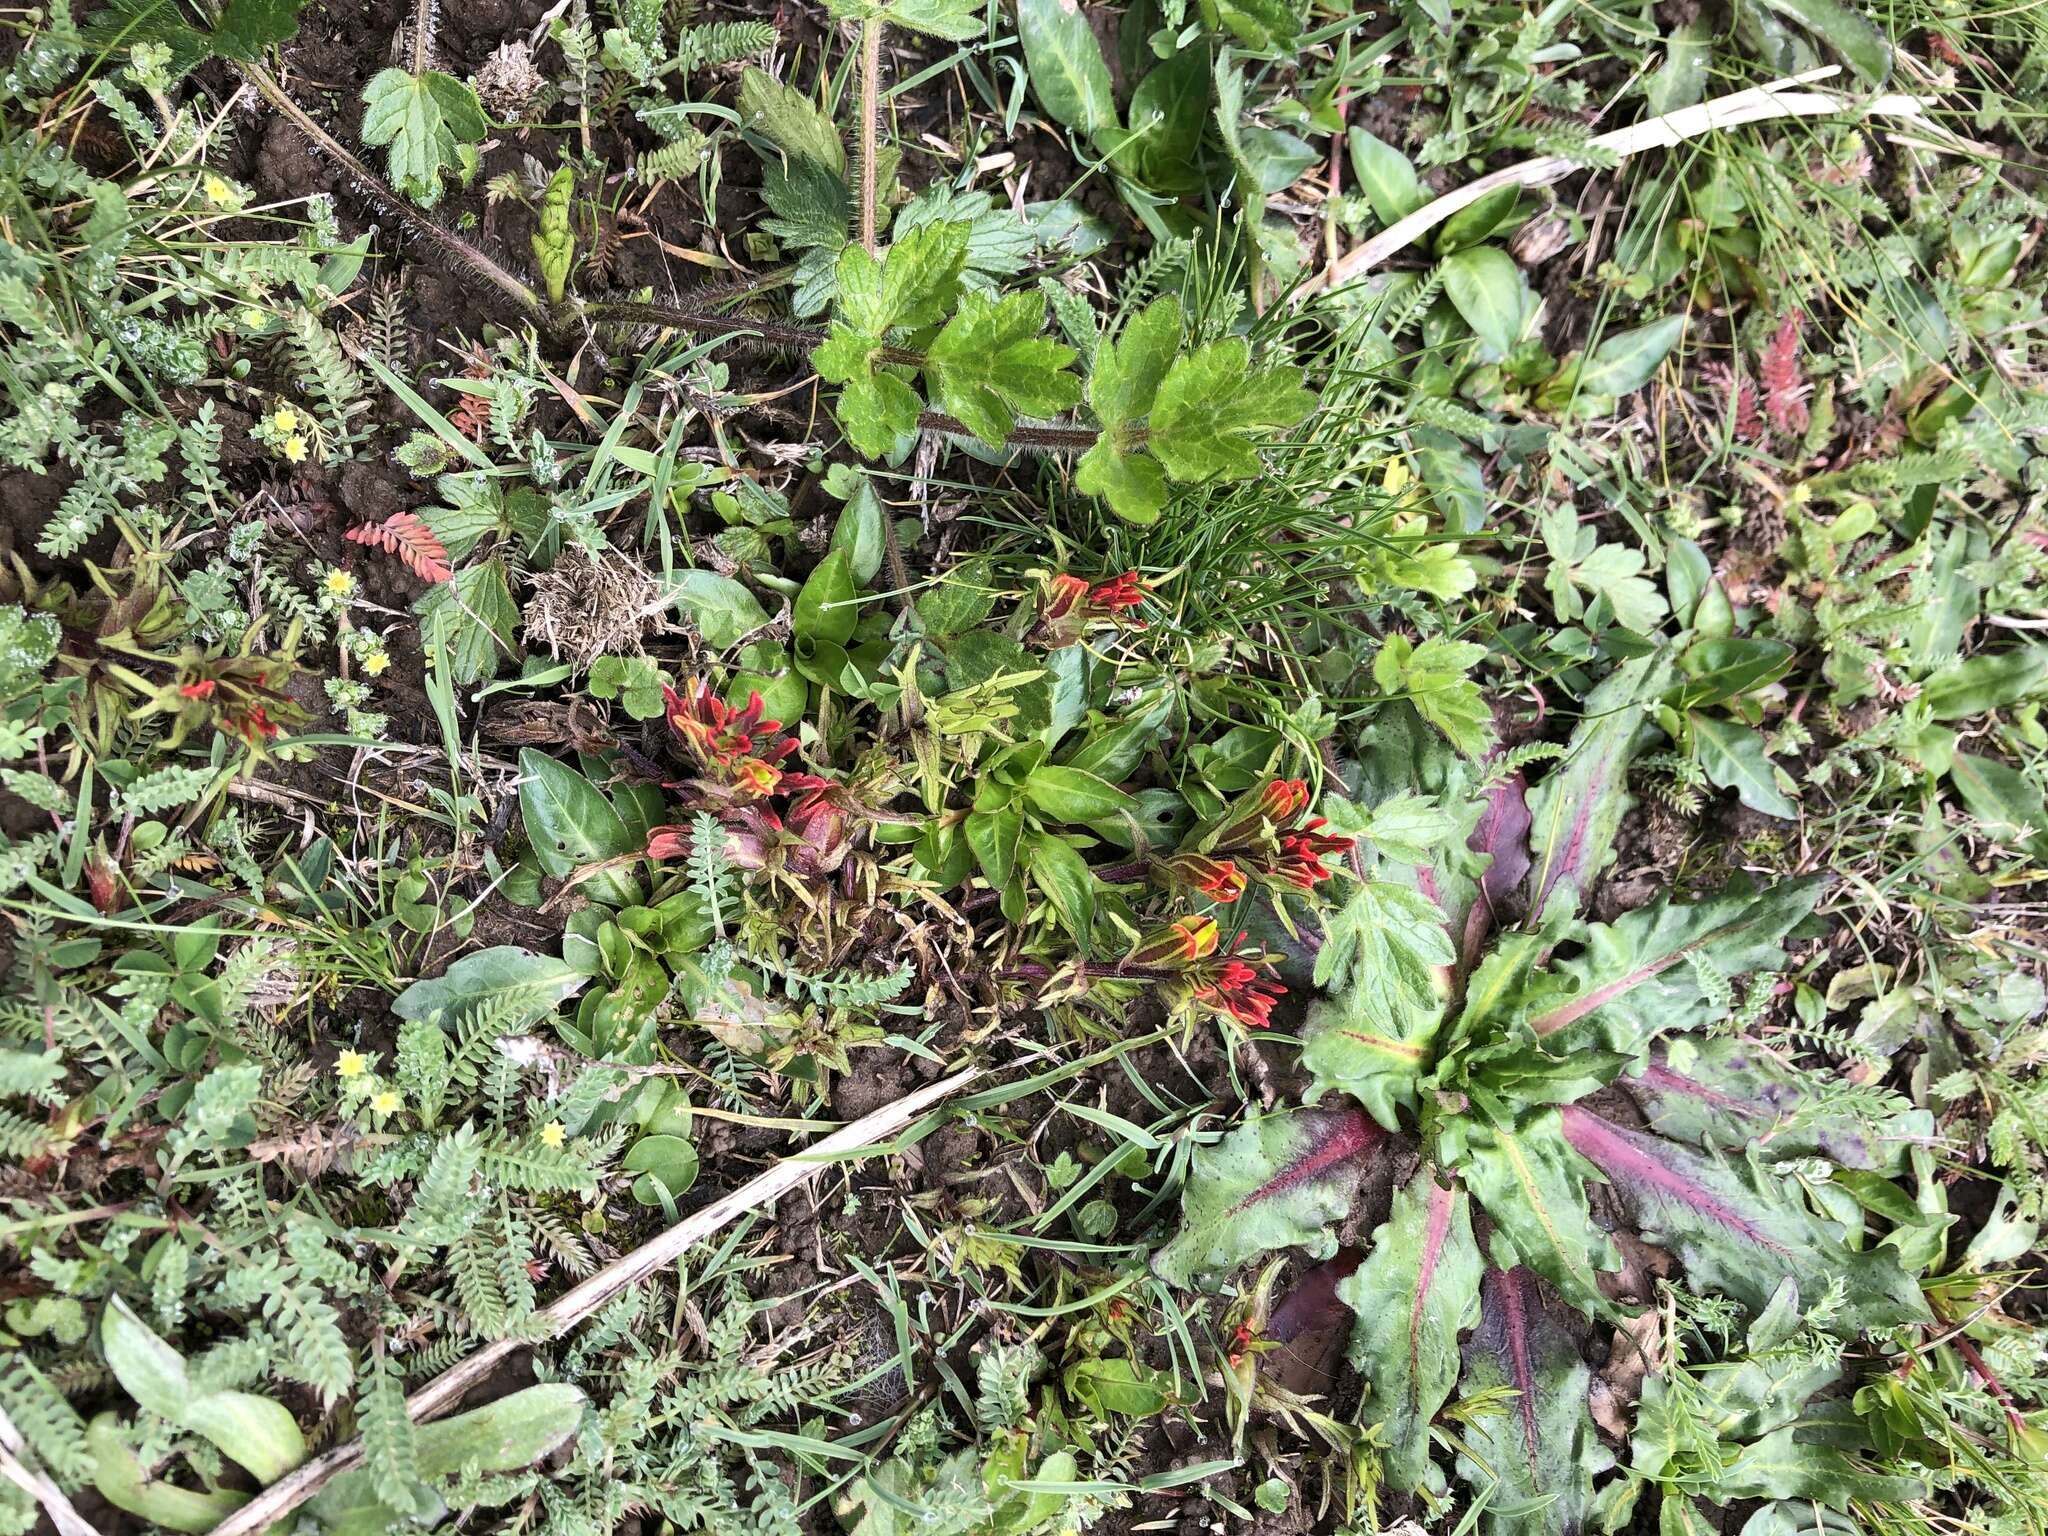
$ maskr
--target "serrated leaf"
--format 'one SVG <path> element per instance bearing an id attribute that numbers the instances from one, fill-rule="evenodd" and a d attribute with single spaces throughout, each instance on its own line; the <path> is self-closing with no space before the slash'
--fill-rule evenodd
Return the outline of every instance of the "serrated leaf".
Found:
<path id="1" fill-rule="evenodd" d="M 366 145 L 387 147 L 389 176 L 394 186 L 428 208 L 440 199 L 443 174 L 456 172 L 461 165 L 460 146 L 480 144 L 490 126 L 473 89 L 453 77 L 432 69 L 416 76 L 393 66 L 377 73 L 363 91 L 365 110 L 360 135 Z"/>
<path id="2" fill-rule="evenodd" d="M 501 657 L 517 654 L 515 648 L 521 629 L 519 609 L 511 594 L 503 557 L 494 556 L 457 572 L 452 580 L 435 584 L 415 603 L 415 612 L 422 616 L 424 637 L 445 660 L 450 675 L 457 684 L 473 684 L 496 674 Z"/>
<path id="3" fill-rule="evenodd" d="M 1648 730 L 1649 705 L 1666 687 L 1671 662 L 1660 653 L 1625 661 L 1585 699 L 1583 719 L 1569 740 L 1566 758 L 1531 792 L 1532 910 L 1541 914 L 1560 886 L 1568 890 L 1574 910 L 1583 904 L 1594 880 L 1611 857 L 1613 841 L 1623 816 L 1634 803 L 1626 788 L 1628 769 Z"/>
<path id="4" fill-rule="evenodd" d="M 1075 485 L 1082 493 L 1102 498 L 1121 519 L 1142 526 L 1155 522 L 1167 504 L 1168 492 L 1165 471 L 1158 461 L 1142 454 L 1120 452 L 1108 433 L 1104 432 L 1076 464 Z"/>
<path id="5" fill-rule="evenodd" d="M 1373 662 L 1374 683 L 1385 693 L 1404 697 L 1465 756 L 1480 757 L 1493 743 L 1492 713 L 1477 685 L 1468 674 L 1487 654 L 1484 646 L 1439 635 L 1430 637 L 1418 645 L 1399 633 L 1388 635 Z"/>
<path id="6" fill-rule="evenodd" d="M 1092 137 L 1117 126 L 1114 92 L 1109 71 L 1100 46 L 1077 0 L 1018 0 L 1017 27 L 1031 84 L 1041 106 L 1056 122 Z"/>
<path id="7" fill-rule="evenodd" d="M 1782 1281 L 1792 1277 L 1803 1296 L 1819 1298 L 1836 1282 L 1843 1288 L 1842 1304 L 1826 1316 L 1829 1328 L 1848 1333 L 1928 1320 L 1930 1314 L 1917 1286 L 1900 1268 L 1897 1250 L 1883 1245 L 1851 1252 L 1832 1227 L 1810 1213 L 1799 1194 L 1782 1177 L 1751 1160 L 1743 1164 L 1694 1152 L 1659 1138 L 1616 1126 L 1576 1104 L 1561 1111 L 1562 1130 L 1574 1151 L 1607 1178 L 1647 1240 L 1675 1251 L 1695 1288 L 1719 1291 L 1760 1314 Z"/>
<path id="8" fill-rule="evenodd" d="M 1504 1412 L 1475 1417 L 1465 1428 L 1466 1449 L 1457 1458 L 1458 1475 L 1475 1491 L 1489 1493 L 1483 1528 L 1492 1536 L 1527 1536 L 1531 1531 L 1574 1533 L 1584 1529 L 1593 1503 L 1593 1476 L 1613 1463 L 1600 1440 L 1587 1403 L 1592 1378 L 1570 1334 L 1549 1309 L 1535 1275 L 1523 1269 L 1489 1271 L 1481 1284 L 1481 1322 L 1466 1345 L 1463 1402 L 1504 1390 L 1513 1394 Z"/>
<path id="9" fill-rule="evenodd" d="M 1335 1288 L 1357 1315 L 1348 1353 L 1367 1384 L 1359 1422 L 1379 1426 L 1385 1480 L 1399 1491 L 1412 1491 L 1422 1484 L 1428 1468 L 1431 1420 L 1449 1397 L 1460 1375 L 1459 1335 L 1477 1321 L 1482 1260 L 1472 1231 L 1468 1196 L 1456 1182 L 1440 1186 L 1435 1170 L 1425 1164 L 1407 1186 L 1395 1194 L 1388 1221 L 1374 1233 L 1371 1251 L 1356 1271 Z"/>
<path id="10" fill-rule="evenodd" d="M 742 74 L 738 102 L 744 126 L 762 135 L 786 155 L 807 157 L 841 178 L 846 172 L 845 146 L 831 118 L 800 92 L 779 82 L 758 67 L 748 66 Z"/>
<path id="11" fill-rule="evenodd" d="M 1106 338 L 1098 345 L 1089 382 L 1089 402 L 1106 435 L 1144 418 L 1150 411 L 1180 340 L 1183 322 L 1179 300 L 1171 296 L 1159 296 L 1130 320 L 1115 337 Z"/>
<path id="12" fill-rule="evenodd" d="M 981 35 L 984 29 L 982 0 L 829 0 L 828 8 L 835 17 L 848 20 L 877 19 L 912 31 L 955 41 L 965 41 Z"/>
<path id="13" fill-rule="evenodd" d="M 211 40 L 212 51 L 220 56 L 246 61 L 257 60 L 265 48 L 287 41 L 295 35 L 305 0 L 228 0 Z"/>
<path id="14" fill-rule="evenodd" d="M 996 298 L 981 292 L 963 294 L 958 311 L 929 346 L 925 368 L 937 404 L 992 446 L 1000 446 L 1015 427 L 1017 415 L 1052 416 L 1079 402 L 1081 381 L 1067 369 L 1077 355 L 1072 348 L 1042 335 L 1045 307 L 1043 296 L 1029 290 Z"/>
<path id="15" fill-rule="evenodd" d="M 1284 367 L 1251 373 L 1249 345 L 1240 337 L 1229 337 L 1202 346 L 1174 361 L 1159 386 L 1150 418 L 1146 445 L 1175 480 L 1244 479 L 1258 475 L 1262 466 L 1248 437 L 1258 430 L 1290 427 L 1302 420 L 1314 406 L 1314 398 L 1299 383 L 1299 370 Z"/>
<path id="16" fill-rule="evenodd" d="M 1528 1116 L 1512 1131 L 1469 1118 L 1456 1119 L 1445 1127 L 1441 1154 L 1494 1221 L 1489 1254 L 1497 1267 L 1525 1266 L 1546 1278 L 1569 1304 L 1597 1313 L 1607 1308 L 1595 1272 L 1616 1269 L 1620 1262 L 1607 1235 L 1592 1220 L 1584 1185 L 1592 1169 L 1566 1140 L 1558 1110 L 1546 1108 Z"/>
<path id="17" fill-rule="evenodd" d="M 1347 1213 L 1364 1161 L 1382 1144 L 1385 1135 L 1359 1111 L 1345 1110 L 1296 1110 L 1255 1119 L 1238 1127 L 1217 1144 L 1194 1151 L 1182 1199 L 1182 1226 L 1175 1238 L 1152 1258 L 1153 1272 L 1173 1285 L 1211 1287 L 1243 1262 L 1277 1248 L 1302 1245 L 1318 1258 L 1328 1258 L 1336 1246 L 1328 1227 Z"/>

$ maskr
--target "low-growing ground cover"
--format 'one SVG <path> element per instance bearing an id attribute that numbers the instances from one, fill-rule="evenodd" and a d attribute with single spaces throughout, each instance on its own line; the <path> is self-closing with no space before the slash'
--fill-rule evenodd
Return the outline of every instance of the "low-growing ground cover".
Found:
<path id="1" fill-rule="evenodd" d="M 2048 1149 L 2039 892 L 2048 853 L 2040 107 L 2048 88 L 2048 10 L 1933 0 L 1332 7 L 1301 0 L 843 0 L 750 9 L 675 1 L 119 0 L 0 13 L 0 1201 L 0 1522 L 9 1531 L 955 1533 L 1143 1532 L 2033 1532 L 2048 1524 L 2048 1385 L 2036 1264 Z"/>

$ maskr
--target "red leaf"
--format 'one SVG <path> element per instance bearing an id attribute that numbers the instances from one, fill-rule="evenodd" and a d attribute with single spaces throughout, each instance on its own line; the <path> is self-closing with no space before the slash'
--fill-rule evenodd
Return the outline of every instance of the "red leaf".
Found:
<path id="1" fill-rule="evenodd" d="M 381 549 L 399 558 L 421 579 L 435 583 L 451 580 L 453 572 L 445 546 L 427 525 L 415 514 L 409 511 L 394 514 L 380 524 L 366 524 L 347 531 L 344 536 L 348 540 Z"/>
<path id="2" fill-rule="evenodd" d="M 1460 970 L 1466 974 L 1476 965 L 1486 937 L 1497 924 L 1497 905 L 1524 880 L 1532 864 L 1527 844 L 1533 818 L 1526 802 L 1527 780 L 1519 770 L 1497 781 L 1489 792 L 1486 805 L 1466 844 L 1471 851 L 1491 855 L 1491 862 L 1479 880 L 1477 898 L 1466 915 L 1460 950 Z"/>
<path id="3" fill-rule="evenodd" d="M 1765 412 L 1773 429 L 1786 436 L 1800 436 L 1807 430 L 1810 420 L 1806 397 L 1810 391 L 1804 380 L 1800 364 L 1802 313 L 1795 310 L 1788 314 L 1760 355 L 1759 372 L 1763 387 Z"/>

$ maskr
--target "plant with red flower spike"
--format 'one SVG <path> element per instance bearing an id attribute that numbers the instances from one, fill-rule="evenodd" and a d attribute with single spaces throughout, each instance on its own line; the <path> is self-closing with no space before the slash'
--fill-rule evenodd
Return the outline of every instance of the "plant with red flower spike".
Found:
<path id="1" fill-rule="evenodd" d="M 1141 605 L 1148 594 L 1148 588 L 1139 578 L 1137 572 L 1129 571 L 1096 586 L 1089 591 L 1087 601 L 1090 609 L 1112 616 Z"/>
<path id="2" fill-rule="evenodd" d="M 775 792 L 787 776 L 777 765 L 797 749 L 795 738 L 781 735 L 781 722 L 763 718 L 764 703 L 760 694 L 753 691 L 745 708 L 734 710 L 701 681 L 689 681 L 686 694 L 665 687 L 666 719 L 691 755 L 708 776 L 745 794 L 761 797 Z"/>
<path id="3" fill-rule="evenodd" d="M 1047 578 L 1041 594 L 1038 619 L 1025 643 L 1053 650 L 1076 643 L 1092 628 L 1110 626 L 1142 628 L 1136 621 L 1124 616 L 1147 600 L 1149 589 L 1135 571 L 1130 571 L 1094 585 L 1068 573 L 1058 573 Z"/>
<path id="4" fill-rule="evenodd" d="M 1803 314 L 1795 309 L 1788 314 L 1759 357 L 1759 374 L 1763 389 L 1765 413 L 1774 431 L 1784 436 L 1801 436 L 1807 431 L 1811 417 L 1805 400 L 1810 390 L 1803 377 L 1800 360 Z"/>
<path id="5" fill-rule="evenodd" d="M 1336 873 L 1322 862 L 1327 856 L 1348 856 L 1355 844 L 1352 838 L 1323 834 L 1320 829 L 1327 825 L 1326 818 L 1316 817 L 1304 823 L 1298 831 L 1280 837 L 1282 859 L 1275 876 L 1301 889 L 1308 889 Z"/>
<path id="6" fill-rule="evenodd" d="M 1192 994 L 1194 1001 L 1232 1018 L 1249 1029 L 1270 1027 L 1272 1008 L 1287 989 L 1244 960 L 1233 956 L 1197 985 Z"/>
<path id="7" fill-rule="evenodd" d="M 1349 855 L 1355 840 L 1322 832 L 1327 823 L 1322 817 L 1296 823 L 1308 807 L 1310 796 L 1306 782 L 1299 779 L 1274 779 L 1243 795 L 1213 830 L 1197 836 L 1196 846 L 1182 849 L 1153 866 L 1172 883 L 1191 885 L 1218 900 L 1203 881 L 1218 880 L 1215 889 L 1227 889 L 1232 882 L 1240 895 L 1247 877 L 1276 889 L 1310 890 L 1336 873 L 1324 860 Z M 1219 876 L 1227 868 L 1233 881 L 1221 883 Z"/>

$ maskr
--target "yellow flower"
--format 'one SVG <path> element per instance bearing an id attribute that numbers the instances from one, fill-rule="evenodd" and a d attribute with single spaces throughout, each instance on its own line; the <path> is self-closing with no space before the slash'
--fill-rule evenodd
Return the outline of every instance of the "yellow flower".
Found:
<path id="1" fill-rule="evenodd" d="M 330 570 L 325 580 L 325 590 L 331 595 L 337 597 L 346 597 L 352 594 L 355 588 L 355 579 L 350 572 L 339 567 Z"/>
<path id="2" fill-rule="evenodd" d="M 370 676 L 378 676 L 387 671 L 391 662 L 387 652 L 378 649 L 363 658 L 362 665 L 366 674 Z"/>
<path id="3" fill-rule="evenodd" d="M 367 1068 L 367 1058 L 363 1053 L 353 1050 L 345 1050 L 339 1054 L 336 1065 L 339 1075 L 345 1079 L 353 1079 L 363 1075 Z"/>
<path id="4" fill-rule="evenodd" d="M 252 305 L 241 310 L 240 319 L 243 326 L 248 329 L 255 330 L 260 329 L 267 324 L 269 317 L 265 311 Z"/>
<path id="5" fill-rule="evenodd" d="M 370 1101 L 371 1110 L 381 1114 L 395 1113 L 401 1106 L 401 1098 L 395 1091 L 385 1090 L 373 1096 Z"/>
<path id="6" fill-rule="evenodd" d="M 303 435 L 295 433 L 285 438 L 281 446 L 281 451 L 288 461 L 295 463 L 303 462 L 308 457 L 308 445 Z"/>
<path id="7" fill-rule="evenodd" d="M 552 1149 L 558 1149 L 563 1146 L 565 1139 L 565 1129 L 557 1122 L 550 1122 L 540 1130 L 539 1138 L 544 1145 Z"/>
<path id="8" fill-rule="evenodd" d="M 288 406 L 280 406 L 271 415 L 270 424 L 277 431 L 287 433 L 294 432 L 298 428 L 300 419 L 296 411 Z"/>
<path id="9" fill-rule="evenodd" d="M 225 206 L 235 201 L 235 189 L 228 181 L 217 175 L 208 175 L 203 184 L 203 191 L 208 200 L 217 205 Z"/>

